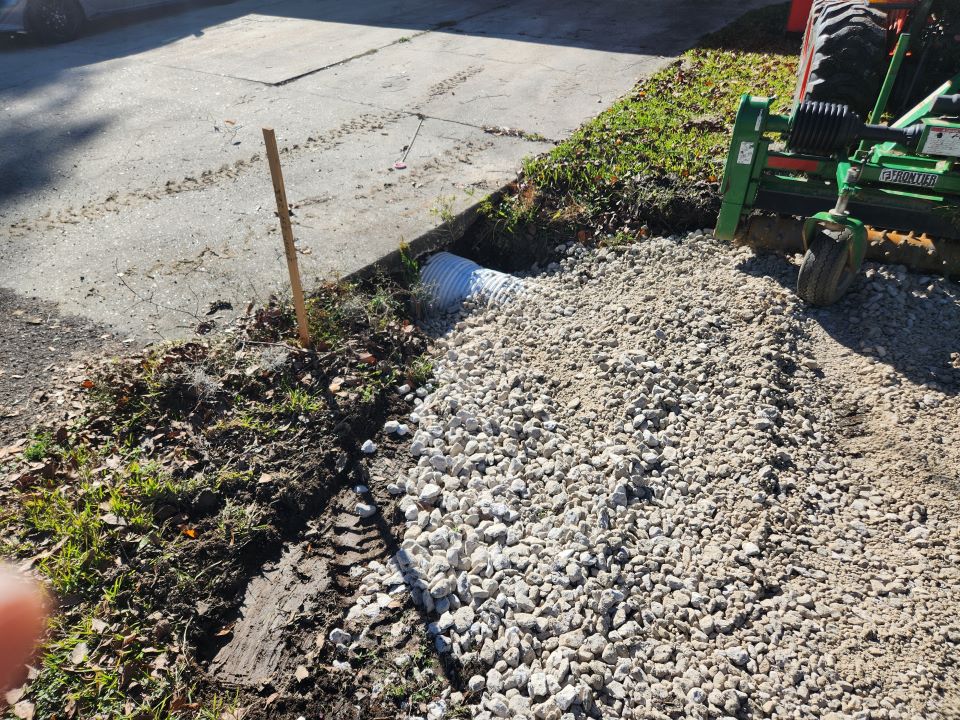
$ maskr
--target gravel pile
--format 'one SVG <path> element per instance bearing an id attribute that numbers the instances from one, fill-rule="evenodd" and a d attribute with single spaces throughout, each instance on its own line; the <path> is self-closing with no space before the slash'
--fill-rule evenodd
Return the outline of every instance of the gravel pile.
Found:
<path id="1" fill-rule="evenodd" d="M 957 286 L 888 269 L 871 269 L 844 304 L 811 312 L 791 292 L 795 267 L 695 235 L 591 252 L 575 244 L 561 248 L 566 259 L 529 278 L 532 296 L 504 308 L 468 308 L 439 340 L 434 390 L 413 402 L 409 471 L 390 481 L 407 523 L 401 550 L 389 563 L 368 567 L 342 648 L 361 633 L 377 609 L 408 592 L 428 616 L 436 648 L 461 662 L 475 718 L 949 717 L 960 709 L 960 605 L 957 426 L 960 357 L 946 352 L 960 335 Z"/>

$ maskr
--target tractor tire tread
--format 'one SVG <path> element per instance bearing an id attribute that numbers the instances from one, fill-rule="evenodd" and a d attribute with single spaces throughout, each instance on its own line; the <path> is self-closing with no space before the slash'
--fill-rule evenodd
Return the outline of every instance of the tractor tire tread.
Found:
<path id="1" fill-rule="evenodd" d="M 882 82 L 886 37 L 882 13 L 869 7 L 864 0 L 851 1 L 815 4 L 814 11 L 818 13 L 812 27 L 814 35 L 814 51 L 803 99 L 832 102 L 847 105 L 862 117 L 871 109 Z"/>

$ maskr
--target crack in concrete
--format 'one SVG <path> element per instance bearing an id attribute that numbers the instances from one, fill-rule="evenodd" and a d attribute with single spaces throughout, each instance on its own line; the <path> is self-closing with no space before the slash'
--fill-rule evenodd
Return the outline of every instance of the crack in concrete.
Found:
<path id="1" fill-rule="evenodd" d="M 405 44 L 420 37 L 448 28 L 456 26 L 461 23 L 504 8 L 508 7 L 510 3 L 503 3 L 457 20 L 440 22 L 427 29 L 402 37 L 378 47 L 371 48 L 365 51 L 275 82 L 262 81 L 223 73 L 211 72 L 199 69 L 183 67 L 161 63 L 149 63 L 158 67 L 180 70 L 218 77 L 222 77 L 268 87 L 282 87 L 307 77 L 320 73 L 329 69 L 342 66 L 356 60 L 372 55 L 396 45 Z"/>
<path id="2" fill-rule="evenodd" d="M 430 33 L 433 30 L 425 30 L 410 36 L 405 36 L 382 46 L 368 50 L 321 67 L 306 71 L 298 75 L 273 83 L 262 83 L 272 87 L 281 87 L 299 80 L 335 67 L 341 66 L 360 58 L 367 57 L 394 45 L 403 44 L 423 35 Z"/>
<path id="3" fill-rule="evenodd" d="M 359 58 L 365 57 L 399 44 L 404 44 L 420 37 L 448 28 L 454 27 L 461 23 L 509 6 L 509 3 L 503 3 L 464 17 L 457 20 L 440 22 L 425 30 L 403 37 L 379 47 L 358 54 L 313 70 L 307 71 L 296 76 L 274 83 L 264 83 L 275 87 L 288 84 L 331 68 L 341 66 Z"/>
<path id="4" fill-rule="evenodd" d="M 465 121 L 431 115 L 418 110 L 410 110 L 392 107 L 370 102 L 361 101 L 354 98 L 346 98 L 336 94 L 320 93 L 306 89 L 304 92 L 318 98 L 329 100 L 335 100 L 346 103 L 354 104 L 376 110 L 398 113 L 407 117 L 420 118 L 458 125 L 482 131 L 488 134 L 521 138 L 533 142 L 557 144 L 562 140 L 546 137 L 535 131 L 532 132 L 517 128 L 502 127 L 487 125 L 479 125 Z"/>

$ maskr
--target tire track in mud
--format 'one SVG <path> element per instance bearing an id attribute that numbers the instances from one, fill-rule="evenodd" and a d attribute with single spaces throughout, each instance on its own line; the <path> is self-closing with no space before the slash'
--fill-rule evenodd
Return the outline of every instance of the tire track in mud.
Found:
<path id="1" fill-rule="evenodd" d="M 331 629 L 342 626 L 348 609 L 353 606 L 370 563 L 383 562 L 400 549 L 398 528 L 404 523 L 394 498 L 387 493 L 384 478 L 398 474 L 400 466 L 385 453 L 369 463 L 354 461 L 339 481 L 341 486 L 298 537 L 283 545 L 278 558 L 266 562 L 247 584 L 243 605 L 236 620 L 211 638 L 212 656 L 206 668 L 209 677 L 218 684 L 254 690 L 269 686 L 287 697 L 304 699 L 306 695 L 296 679 L 297 667 L 312 667 L 320 661 L 336 658 L 337 650 L 328 640 Z M 418 646 L 423 625 L 405 593 L 370 606 L 377 611 L 363 618 L 370 628 L 359 641 L 365 648 Z M 374 502 L 379 510 L 373 518 L 361 519 L 356 512 L 357 501 Z M 356 492 L 358 484 L 368 488 L 362 495 Z M 390 457 L 402 454 L 393 450 Z"/>
<path id="2" fill-rule="evenodd" d="M 49 210 L 38 216 L 18 220 L 7 226 L 11 237 L 18 238 L 40 231 L 54 230 L 66 226 L 81 224 L 183 193 L 207 189 L 238 178 L 262 162 L 262 153 L 254 153 L 248 157 L 175 180 L 168 180 L 164 185 L 130 191 L 115 191 L 102 198 L 88 202 L 78 207 L 70 206 L 61 210 Z M 406 112 L 388 110 L 380 113 L 366 113 L 353 118 L 330 130 L 309 135 L 305 141 L 285 146 L 280 149 L 281 156 L 293 158 L 308 152 L 331 149 L 341 145 L 347 136 L 376 132 L 409 116 Z"/>
<path id="3" fill-rule="evenodd" d="M 336 623 L 342 613 L 341 607 L 355 592 L 355 568 L 385 557 L 386 547 L 377 524 L 362 520 L 351 510 L 350 501 L 357 495 L 348 487 L 341 490 L 319 516 L 309 523 L 302 536 L 284 546 L 279 559 L 267 562 L 248 584 L 239 617 L 229 628 L 230 640 L 219 649 L 207 669 L 211 677 L 222 683 L 255 688 L 265 683 L 280 687 L 293 676 L 297 663 L 309 663 L 327 635 L 327 627 Z"/>

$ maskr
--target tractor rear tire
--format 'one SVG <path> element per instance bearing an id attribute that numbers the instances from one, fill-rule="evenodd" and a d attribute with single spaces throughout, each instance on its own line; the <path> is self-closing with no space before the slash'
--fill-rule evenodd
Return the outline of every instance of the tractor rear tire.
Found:
<path id="1" fill-rule="evenodd" d="M 797 293 L 801 298 L 812 305 L 825 306 L 833 304 L 847 291 L 855 276 L 848 267 L 849 245 L 852 235 L 851 230 L 831 231 L 818 228 L 815 233 L 805 254 L 798 274 Z"/>
<path id="2" fill-rule="evenodd" d="M 813 34 L 813 55 L 809 77 L 801 100 L 823 101 L 847 105 L 864 120 L 875 104 L 887 67 L 885 14 L 869 6 L 864 0 L 849 2 L 834 2 L 830 0 L 820 0 L 813 12 L 819 11 L 811 27 Z"/>

